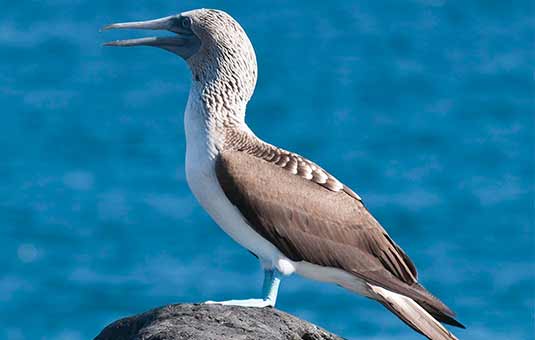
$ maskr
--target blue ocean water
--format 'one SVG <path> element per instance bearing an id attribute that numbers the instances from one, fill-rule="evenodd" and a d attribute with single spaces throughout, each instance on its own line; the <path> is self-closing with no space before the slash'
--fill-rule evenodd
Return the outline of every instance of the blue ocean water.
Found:
<path id="1" fill-rule="evenodd" d="M 184 174 L 185 144 L 182 119 L 190 78 L 185 64 L 175 56 L 152 48 L 114 49 L 100 47 L 105 40 L 143 36 L 141 32 L 99 32 L 100 26 L 117 21 L 152 19 L 199 7 L 224 8 L 242 23 L 256 48 L 259 65 L 259 83 L 248 110 L 248 122 L 261 138 L 312 158 L 360 194 L 369 208 L 418 265 L 421 282 L 453 308 L 469 329 L 455 331 L 463 339 L 534 339 L 535 251 L 534 201 L 535 187 L 535 80 L 535 13 L 533 1 L 462 1 L 438 0 L 382 1 L 148 1 L 60 0 L 16 2 L 0 0 L 0 115 L 0 282 L 0 339 L 91 339 L 110 321 L 168 303 L 252 297 L 259 291 L 262 274 L 255 258 L 232 241 L 209 219 L 188 190 Z M 421 339 L 378 304 L 335 287 L 292 276 L 282 283 L 278 307 L 350 339 Z"/>

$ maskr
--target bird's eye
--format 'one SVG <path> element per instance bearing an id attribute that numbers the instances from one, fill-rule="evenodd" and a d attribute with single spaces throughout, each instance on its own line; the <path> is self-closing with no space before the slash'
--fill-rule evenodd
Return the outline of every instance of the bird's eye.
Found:
<path id="1" fill-rule="evenodd" d="M 188 17 L 183 17 L 181 20 L 181 27 L 185 29 L 189 29 L 191 26 L 191 19 Z"/>

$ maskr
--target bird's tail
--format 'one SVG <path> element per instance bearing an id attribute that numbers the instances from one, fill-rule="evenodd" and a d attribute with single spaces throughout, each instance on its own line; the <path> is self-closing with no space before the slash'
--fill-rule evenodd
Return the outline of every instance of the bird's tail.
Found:
<path id="1" fill-rule="evenodd" d="M 413 329 L 432 340 L 459 340 L 451 333 L 438 321 L 416 302 L 412 299 L 403 295 L 393 292 L 378 286 L 370 285 L 372 293 L 371 297 L 377 300 Z"/>

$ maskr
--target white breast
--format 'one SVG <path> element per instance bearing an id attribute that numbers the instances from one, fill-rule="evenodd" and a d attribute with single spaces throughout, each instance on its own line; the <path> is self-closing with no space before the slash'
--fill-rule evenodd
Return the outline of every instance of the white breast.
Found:
<path id="1" fill-rule="evenodd" d="M 185 113 L 185 131 L 187 144 L 186 153 L 186 176 L 189 187 L 202 206 L 220 227 L 233 239 L 259 257 L 265 266 L 274 266 L 286 275 L 292 273 L 295 269 L 293 262 L 288 259 L 275 247 L 256 232 L 248 225 L 239 211 L 228 199 L 220 186 L 215 173 L 215 161 L 218 155 L 217 147 L 219 140 L 212 124 L 203 112 L 204 109 L 196 90 L 191 89 Z"/>

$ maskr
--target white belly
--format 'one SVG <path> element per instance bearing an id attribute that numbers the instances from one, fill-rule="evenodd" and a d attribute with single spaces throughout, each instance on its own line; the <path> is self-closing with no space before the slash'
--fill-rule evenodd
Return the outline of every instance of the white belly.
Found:
<path id="1" fill-rule="evenodd" d="M 203 166 L 200 169 L 198 163 L 193 164 L 187 160 L 186 163 L 186 174 L 189 187 L 201 205 L 218 225 L 233 239 L 241 245 L 251 251 L 262 260 L 275 265 L 283 256 L 274 246 L 262 237 L 248 225 L 239 211 L 228 199 L 222 190 L 217 180 L 213 166 L 213 164 Z"/>

